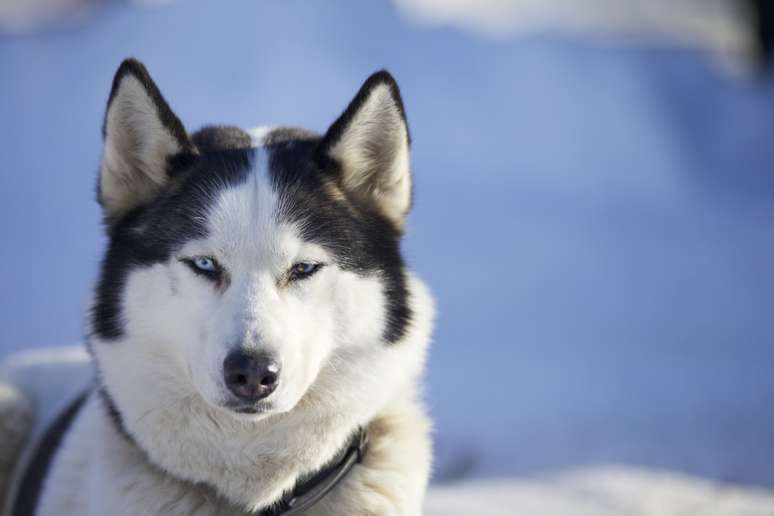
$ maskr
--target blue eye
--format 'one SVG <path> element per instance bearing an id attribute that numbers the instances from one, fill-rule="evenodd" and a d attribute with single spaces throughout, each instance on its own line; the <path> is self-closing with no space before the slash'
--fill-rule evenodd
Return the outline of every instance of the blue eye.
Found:
<path id="1" fill-rule="evenodd" d="M 215 272 L 217 268 L 215 261 L 211 258 L 203 256 L 197 256 L 191 259 L 193 264 L 196 268 L 206 272 Z"/>
<path id="2" fill-rule="evenodd" d="M 195 273 L 215 281 L 221 281 L 224 272 L 221 266 L 213 258 L 205 256 L 195 256 L 190 258 L 181 258 L 180 261 L 186 265 Z"/>
<path id="3" fill-rule="evenodd" d="M 292 281 L 304 279 L 309 277 L 319 271 L 323 264 L 310 262 L 299 262 L 292 266 L 289 272 L 289 280 Z"/>

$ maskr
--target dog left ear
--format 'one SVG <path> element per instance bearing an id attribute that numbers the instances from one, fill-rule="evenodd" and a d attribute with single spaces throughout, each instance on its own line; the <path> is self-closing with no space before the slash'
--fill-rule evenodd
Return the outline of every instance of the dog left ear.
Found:
<path id="1" fill-rule="evenodd" d="M 386 71 L 380 71 L 369 77 L 344 112 L 328 130 L 320 145 L 319 152 L 322 158 L 331 160 L 338 166 L 341 187 L 357 200 L 374 206 L 401 230 L 411 204 L 411 181 L 409 151 L 410 140 L 403 104 L 397 84 L 392 76 Z"/>

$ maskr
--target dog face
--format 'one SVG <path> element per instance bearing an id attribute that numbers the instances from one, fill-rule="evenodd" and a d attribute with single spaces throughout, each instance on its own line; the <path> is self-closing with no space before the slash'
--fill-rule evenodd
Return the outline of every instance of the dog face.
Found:
<path id="1" fill-rule="evenodd" d="M 400 252 L 400 239 L 411 196 L 408 132 L 398 86 L 385 71 L 370 76 L 348 108 L 323 136 L 292 128 L 245 132 L 237 128 L 208 127 L 189 136 L 141 64 L 130 59 L 121 65 L 114 80 L 104 123 L 104 153 L 98 185 L 98 199 L 103 208 L 109 243 L 95 295 L 91 320 L 91 348 L 109 392 L 112 385 L 132 386 L 116 399 L 119 411 L 131 401 L 126 397 L 201 397 L 208 405 L 243 420 L 291 411 L 315 383 L 322 369 L 335 367 L 335 356 L 367 346 L 390 346 L 400 341 L 411 321 L 406 274 Z"/>

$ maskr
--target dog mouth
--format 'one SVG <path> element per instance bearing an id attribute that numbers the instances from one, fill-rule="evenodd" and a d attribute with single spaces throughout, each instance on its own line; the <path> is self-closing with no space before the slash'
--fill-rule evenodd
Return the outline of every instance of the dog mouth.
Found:
<path id="1" fill-rule="evenodd" d="M 249 403 L 234 401 L 230 401 L 221 406 L 231 412 L 242 415 L 254 415 L 267 414 L 273 411 L 273 406 L 271 402 L 261 401 L 253 403 Z"/>

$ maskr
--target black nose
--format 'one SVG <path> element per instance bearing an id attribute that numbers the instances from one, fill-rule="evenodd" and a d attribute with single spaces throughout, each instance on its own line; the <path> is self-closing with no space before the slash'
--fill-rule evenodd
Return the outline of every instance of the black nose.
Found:
<path id="1" fill-rule="evenodd" d="M 234 395 L 243 400 L 253 402 L 266 398 L 275 390 L 278 384 L 280 367 L 278 363 L 268 356 L 263 354 L 252 353 L 242 350 L 236 350 L 229 353 L 225 359 L 223 364 L 225 384 Z"/>

